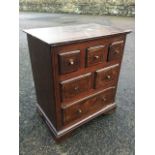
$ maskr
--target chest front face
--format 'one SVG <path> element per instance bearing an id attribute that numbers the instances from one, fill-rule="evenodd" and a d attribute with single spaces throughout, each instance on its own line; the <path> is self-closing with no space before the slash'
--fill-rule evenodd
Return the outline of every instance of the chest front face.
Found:
<path id="1" fill-rule="evenodd" d="M 38 102 L 37 107 L 42 116 L 54 135 L 54 138 L 59 139 L 81 125 L 100 115 L 108 112 L 116 107 L 115 98 L 118 82 L 121 64 L 122 61 L 126 35 L 130 31 L 122 32 L 120 30 L 109 27 L 96 24 L 83 24 L 85 25 L 36 29 L 25 30 L 28 34 L 28 42 L 33 74 Z"/>
<path id="2" fill-rule="evenodd" d="M 57 94 L 57 106 L 58 110 L 59 124 L 60 128 L 64 128 L 74 124 L 82 120 L 87 118 L 101 110 L 103 110 L 107 107 L 115 104 L 115 95 L 117 87 L 118 80 L 121 63 L 122 59 L 125 40 L 126 35 L 119 35 L 117 36 L 107 37 L 93 40 L 58 46 L 51 48 L 51 52 L 53 52 L 55 64 L 54 63 L 55 75 L 55 87 Z"/>

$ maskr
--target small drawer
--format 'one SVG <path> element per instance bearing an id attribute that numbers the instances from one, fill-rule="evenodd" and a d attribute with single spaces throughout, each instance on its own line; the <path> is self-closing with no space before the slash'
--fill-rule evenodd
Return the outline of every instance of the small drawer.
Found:
<path id="1" fill-rule="evenodd" d="M 105 88 L 116 85 L 116 83 L 118 78 L 119 72 L 119 64 L 118 64 L 105 68 L 101 69 L 96 71 L 95 76 L 95 86 L 96 90 L 98 88 Z"/>
<path id="2" fill-rule="evenodd" d="M 87 67 L 99 64 L 100 63 L 104 63 L 106 61 L 107 57 L 107 52 L 106 48 L 107 49 L 105 45 L 98 45 L 100 46 L 96 46 L 87 48 L 86 53 L 86 67 Z"/>
<path id="3" fill-rule="evenodd" d="M 73 99 L 79 95 L 86 93 L 92 88 L 92 78 L 91 73 L 87 73 L 87 74 L 82 75 L 75 78 L 74 78 L 61 82 L 60 87 L 61 98 L 63 102 L 72 100 Z"/>
<path id="4" fill-rule="evenodd" d="M 121 60 L 123 52 L 124 42 L 123 40 L 119 41 L 116 41 L 111 44 L 109 48 L 108 59 L 108 61 L 119 60 Z"/>
<path id="5" fill-rule="evenodd" d="M 104 108 L 105 107 L 109 104 L 110 104 L 114 103 L 115 89 L 114 87 L 113 87 L 96 95 L 85 100 L 80 102 L 78 102 L 68 107 L 62 107 L 63 117 L 63 124 L 65 125 L 76 120 L 82 118 L 80 117 L 85 117 L 85 116 L 95 112 L 100 109 Z"/>
<path id="6" fill-rule="evenodd" d="M 73 72 L 78 70 L 80 66 L 80 50 L 75 50 L 77 51 L 73 51 L 62 53 L 61 53 L 58 55 L 59 59 L 59 66 L 60 74 L 63 74 Z"/>

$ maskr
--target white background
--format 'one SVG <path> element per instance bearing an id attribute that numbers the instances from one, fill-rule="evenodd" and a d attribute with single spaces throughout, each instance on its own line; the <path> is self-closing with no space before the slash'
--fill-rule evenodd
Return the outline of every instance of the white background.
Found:
<path id="1" fill-rule="evenodd" d="M 155 1 L 153 0 L 146 0 L 148 1 L 140 0 L 136 0 L 136 20 L 135 18 L 136 24 L 136 46 L 135 50 L 136 62 L 136 74 L 135 78 L 136 88 L 136 97 L 135 104 L 136 109 L 135 114 L 136 120 L 135 124 L 136 124 L 135 136 L 136 140 L 136 155 L 155 155 L 155 47 L 154 49 L 155 43 Z"/>
<path id="2" fill-rule="evenodd" d="M 155 1 L 153 0 L 141 1 L 143 0 L 136 0 L 136 47 L 135 51 L 136 61 L 136 78 L 135 76 L 136 84 L 136 97 L 135 101 L 136 107 L 136 131 L 135 135 L 136 141 L 136 155 L 155 155 Z M 0 154 L 5 155 L 15 155 L 19 154 L 19 59 L 19 21 L 18 17 L 19 3 L 18 1 L 6 1 L 2 0 L 0 7 L 0 52 L 0 115 Z"/>

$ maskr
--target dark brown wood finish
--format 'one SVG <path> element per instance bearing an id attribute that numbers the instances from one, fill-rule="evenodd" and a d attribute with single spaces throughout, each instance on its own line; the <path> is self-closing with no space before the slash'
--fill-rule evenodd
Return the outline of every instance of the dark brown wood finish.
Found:
<path id="1" fill-rule="evenodd" d="M 28 35 L 28 42 L 30 53 L 31 63 L 33 74 L 33 75 L 35 86 L 36 91 L 37 99 L 39 105 L 43 110 L 46 114 L 49 119 L 52 123 L 54 125 L 56 125 L 56 114 L 55 116 L 56 109 L 54 91 L 53 76 L 51 63 L 51 47 L 45 43 L 35 38 L 30 35 Z"/>
<path id="2" fill-rule="evenodd" d="M 93 47 L 87 48 L 86 57 L 86 65 L 87 67 L 99 64 L 100 63 L 106 62 L 107 58 L 107 52 L 108 54 L 107 49 L 106 47 L 105 49 L 105 45 L 97 45 L 99 46 L 95 46 Z"/>
<path id="3" fill-rule="evenodd" d="M 59 74 L 59 70 L 56 71 L 58 75 L 58 77 L 57 78 L 62 81 L 68 79 L 72 78 L 70 77 L 75 77 L 85 73 L 92 72 L 92 70 L 96 71 L 96 69 L 101 68 L 105 68 L 103 67 L 110 66 L 112 64 L 114 64 L 121 61 L 121 59 L 111 60 L 113 61 L 107 61 L 107 60 L 102 63 L 98 63 L 93 65 L 89 67 L 86 66 L 87 58 L 87 49 L 91 47 L 99 46 L 103 44 L 105 45 L 105 51 L 107 51 L 107 55 L 108 55 L 109 45 L 110 47 L 111 43 L 122 40 L 125 40 L 125 35 L 117 35 L 119 36 L 115 36 L 108 38 L 110 37 L 105 37 L 100 39 L 96 39 L 89 41 L 84 41 L 81 43 L 75 43 L 73 44 L 60 46 L 56 47 L 52 47 L 52 48 L 55 52 L 55 60 L 58 66 L 59 64 L 59 55 L 68 51 L 74 51 L 78 49 L 79 51 L 80 49 L 80 67 L 77 71 L 71 72 L 68 74 Z"/>
<path id="4" fill-rule="evenodd" d="M 124 29 L 109 26 L 105 26 L 100 24 L 92 23 L 90 23 L 88 24 L 74 25 L 68 26 L 46 27 L 48 28 L 39 28 L 24 30 L 26 33 L 30 34 L 34 37 L 39 39 L 48 44 L 55 46 L 61 45 L 74 43 L 81 42 L 88 40 L 92 40 L 106 36 L 110 36 L 109 37 L 120 34 L 126 34 L 131 32 L 131 30 L 122 30 Z"/>
<path id="5" fill-rule="evenodd" d="M 92 89 L 92 75 L 91 73 L 87 73 L 87 74 L 82 75 L 75 78 L 70 79 L 62 82 L 60 84 L 60 90 L 61 98 L 63 102 L 73 100 L 71 99 L 76 99 L 77 96 L 83 93 L 88 93 L 88 91 Z"/>
<path id="6" fill-rule="evenodd" d="M 120 40 L 118 41 L 112 42 L 110 46 L 109 46 L 108 61 L 118 60 L 121 59 L 124 45 L 124 40 Z"/>
<path id="7" fill-rule="evenodd" d="M 97 24 L 86 24 L 82 25 L 61 27 L 45 28 L 25 30 L 28 34 L 28 39 L 30 55 L 38 103 L 37 106 L 40 113 L 51 130 L 56 139 L 60 139 L 76 128 L 97 116 L 111 111 L 116 108 L 115 97 L 123 53 L 126 38 L 126 34 L 130 32 L 129 30 L 123 30 L 116 28 L 109 27 Z"/>
<path id="8" fill-rule="evenodd" d="M 119 68 L 119 64 L 117 64 L 115 65 L 101 69 L 97 70 L 95 74 L 95 80 L 94 84 L 96 89 L 99 88 L 106 88 L 111 86 L 115 86 L 117 82 L 119 70 L 120 66 Z"/>
<path id="9" fill-rule="evenodd" d="M 72 105 L 68 107 L 68 106 L 63 107 L 63 121 L 64 125 L 65 125 L 71 121 L 74 121 L 76 119 L 80 119 L 82 116 L 89 115 L 92 113 L 93 113 L 98 110 L 103 108 L 109 104 L 113 103 L 114 101 L 115 92 L 115 88 L 110 88 L 112 89 L 109 89 L 103 92 L 88 99 L 75 104 L 72 104 Z"/>
<path id="10" fill-rule="evenodd" d="M 71 72 L 76 71 L 79 69 L 80 63 L 80 50 L 75 50 L 77 51 L 72 51 L 61 53 L 59 55 L 59 66 L 60 74 L 63 74 Z"/>

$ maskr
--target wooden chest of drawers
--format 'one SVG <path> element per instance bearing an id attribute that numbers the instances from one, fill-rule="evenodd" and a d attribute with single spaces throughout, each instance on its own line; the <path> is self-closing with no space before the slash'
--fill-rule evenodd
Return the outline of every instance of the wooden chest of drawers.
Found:
<path id="1" fill-rule="evenodd" d="M 108 112 L 116 107 L 115 101 L 115 97 L 121 64 L 126 36 L 131 30 L 123 30 L 116 28 L 95 24 L 82 24 L 82 25 L 58 27 L 43 28 L 24 30 L 27 33 L 29 49 L 36 92 L 38 102 L 37 107 L 41 115 L 51 130 L 55 138 L 59 139 L 63 137 L 79 126 L 100 115 Z"/>

